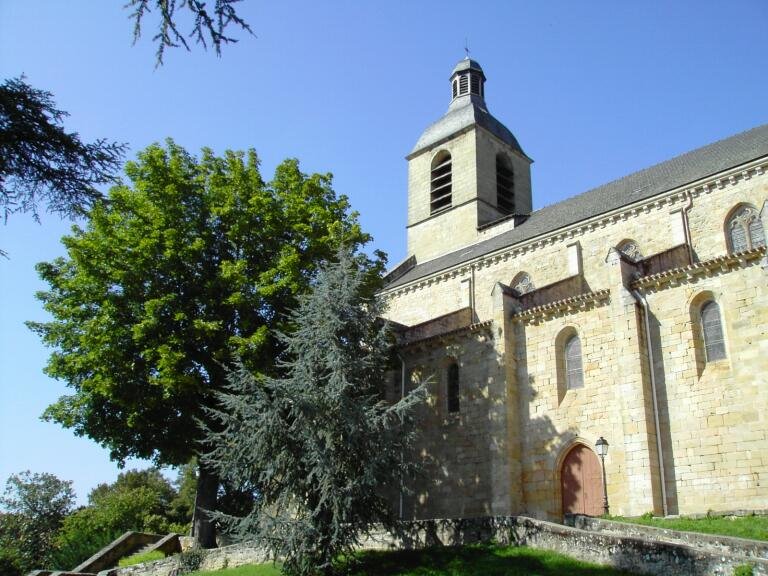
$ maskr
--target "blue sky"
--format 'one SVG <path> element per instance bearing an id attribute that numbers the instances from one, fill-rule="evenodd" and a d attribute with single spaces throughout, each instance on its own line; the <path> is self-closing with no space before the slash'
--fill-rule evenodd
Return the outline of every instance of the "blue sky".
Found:
<path id="1" fill-rule="evenodd" d="M 463 53 L 465 39 L 487 75 L 486 98 L 490 111 L 511 129 L 534 162 L 532 170 L 534 205 L 539 208 L 705 144 L 768 122 L 768 81 L 764 72 L 768 3 L 764 0 L 647 2 L 585 1 L 435 1 L 387 2 L 283 0 L 245 0 L 239 7 L 256 34 L 224 49 L 222 58 L 201 50 L 167 52 L 165 66 L 156 70 L 149 21 L 145 36 L 133 47 L 125 0 L 0 0 L 0 75 L 3 79 L 25 74 L 30 85 L 53 92 L 58 106 L 71 114 L 65 125 L 87 140 L 103 137 L 130 144 L 130 157 L 149 144 L 171 136 L 190 151 L 256 148 L 266 178 L 283 158 L 298 157 L 305 172 L 333 172 L 336 192 L 348 195 L 363 224 L 394 263 L 405 257 L 406 156 L 425 127 L 445 113 L 450 100 L 449 73 Z M 96 483 L 113 480 L 118 472 L 106 450 L 38 417 L 45 407 L 67 391 L 65 385 L 41 374 L 48 352 L 22 322 L 46 319 L 33 293 L 44 288 L 32 266 L 62 254 L 59 240 L 71 225 L 45 213 L 39 226 L 27 215 L 15 215 L 0 227 L 0 245 L 11 257 L 0 261 L 0 483 L 19 470 L 46 471 L 74 482 L 81 501 Z"/>

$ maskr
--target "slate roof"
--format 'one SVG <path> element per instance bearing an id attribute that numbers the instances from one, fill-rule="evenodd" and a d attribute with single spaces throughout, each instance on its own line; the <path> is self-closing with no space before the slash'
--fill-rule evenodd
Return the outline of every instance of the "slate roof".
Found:
<path id="1" fill-rule="evenodd" d="M 462 71 L 467 70 L 473 69 L 478 71 L 484 75 L 483 69 L 478 62 L 467 57 L 459 61 L 452 71 L 451 77 L 455 74 Z"/>
<path id="2" fill-rule="evenodd" d="M 514 229 L 440 257 L 421 263 L 385 287 L 391 289 L 481 256 L 525 241 L 664 192 L 764 156 L 768 155 L 768 123 L 697 149 L 552 205 L 534 211 L 527 220 Z"/>
<path id="3" fill-rule="evenodd" d="M 524 156 L 525 154 L 511 131 L 489 113 L 484 98 L 477 94 L 465 94 L 452 99 L 447 112 L 438 120 L 426 128 L 407 157 L 410 158 L 426 148 L 430 147 L 471 126 L 478 125 L 484 128 Z M 484 72 L 477 61 L 466 58 L 458 62 L 452 72 L 451 78 L 458 73 L 467 70 L 474 70 L 479 72 L 485 80 Z"/>
<path id="4" fill-rule="evenodd" d="M 464 95 L 456 98 L 451 104 L 447 113 L 424 131 L 409 155 L 411 157 L 420 151 L 442 141 L 468 127 L 474 125 L 479 125 L 487 130 L 520 153 L 525 155 L 518 142 L 510 130 L 489 113 L 482 98 L 476 95 Z"/>

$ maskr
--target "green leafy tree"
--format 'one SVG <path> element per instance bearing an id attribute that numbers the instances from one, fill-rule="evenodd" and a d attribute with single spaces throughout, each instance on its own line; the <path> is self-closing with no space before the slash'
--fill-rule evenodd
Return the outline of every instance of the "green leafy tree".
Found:
<path id="1" fill-rule="evenodd" d="M 21 523 L 21 518 L 16 514 L 0 512 L 0 573 L 4 576 L 19 576 L 25 573 L 25 568 L 30 569 L 26 565 L 20 545 Z"/>
<path id="2" fill-rule="evenodd" d="M 192 460 L 178 469 L 178 473 L 173 485 L 176 494 L 169 504 L 168 516 L 171 521 L 181 524 L 188 524 L 191 520 L 193 515 L 197 485 L 197 472 L 198 466 L 197 459 L 193 458 Z"/>
<path id="3" fill-rule="evenodd" d="M 60 569 L 72 569 L 126 531 L 136 531 L 162 534 L 170 532 L 183 532 L 191 517 L 191 509 L 187 517 L 178 518 L 173 514 L 172 503 L 177 496 L 176 490 L 157 468 L 122 472 L 113 484 L 99 484 L 89 495 L 89 505 L 76 511 L 64 519 L 56 541 L 56 567 Z"/>
<path id="4" fill-rule="evenodd" d="M 120 462 L 129 457 L 152 458 L 158 465 L 182 465 L 198 452 L 202 435 L 199 424 L 210 421 L 205 409 L 226 384 L 225 366 L 238 356 L 246 366 L 259 373 L 272 373 L 281 344 L 270 334 L 282 326 L 298 295 L 306 290 L 319 262 L 333 254 L 340 242 L 356 247 L 368 241 L 344 197 L 335 196 L 329 175 L 303 175 L 296 159 L 280 163 L 270 184 L 262 180 L 255 152 L 227 152 L 221 158 L 206 149 L 198 160 L 170 140 L 165 147 L 153 144 L 125 166 L 131 184 L 112 187 L 107 202 L 93 206 L 84 228 L 76 227 L 63 240 L 68 256 L 36 267 L 51 289 L 37 295 L 53 319 L 44 323 L 28 323 L 53 350 L 45 372 L 66 382 L 74 391 L 49 407 L 43 416 L 109 447 L 112 457 Z M 215 510 L 219 480 L 204 463 L 198 469 L 196 502 L 198 509 Z M 194 532 L 204 546 L 215 546 L 213 530 L 205 514 L 195 513 Z M 384 266 L 383 257 L 366 264 L 376 273 Z"/>
<path id="5" fill-rule="evenodd" d="M 393 527 L 392 504 L 384 495 L 397 489 L 403 475 L 413 471 L 412 459 L 402 457 L 411 449 L 414 436 L 412 420 L 414 409 L 424 398 L 423 386 L 391 405 L 383 401 L 385 373 L 391 353 L 388 325 L 377 320 L 381 308 L 366 287 L 365 265 L 343 250 L 337 263 L 331 263 L 319 272 L 311 294 L 302 299 L 291 315 L 292 331 L 281 338 L 286 346 L 282 361 L 287 373 L 283 378 L 258 377 L 242 364 L 230 374 L 229 391 L 219 395 L 221 406 L 215 413 L 222 429 L 209 435 L 210 452 L 206 458 L 222 476 L 237 484 L 253 487 L 260 494 L 255 506 L 246 517 L 219 516 L 230 531 L 240 539 L 255 539 L 284 561 L 285 573 L 303 575 L 331 572 L 338 555 L 351 552 L 374 522 Z"/>
<path id="6" fill-rule="evenodd" d="M 11 475 L 7 481 L 3 495 L 0 499 L 0 506 L 6 511 L 0 515 L 0 561 L 6 570 L 22 573 L 47 566 L 53 557 L 55 537 L 64 519 L 73 509 L 75 497 L 71 482 L 61 480 L 51 474 L 25 472 Z"/>
<path id="7" fill-rule="evenodd" d="M 129 0 L 125 6 L 133 11 L 130 16 L 134 23 L 134 43 L 141 37 L 142 23 L 150 12 L 155 9 L 160 19 L 153 39 L 157 44 L 157 64 L 162 66 L 165 49 L 183 46 L 188 52 L 190 48 L 186 37 L 179 29 L 179 12 L 191 19 L 191 29 L 188 37 L 207 49 L 209 42 L 220 57 L 222 45 L 237 42 L 235 38 L 228 36 L 225 29 L 232 24 L 244 31 L 252 34 L 250 27 L 237 12 L 235 5 L 241 0 L 214 0 L 211 11 L 204 0 Z"/>
<path id="8" fill-rule="evenodd" d="M 123 493 L 142 488 L 146 488 L 157 496 L 157 500 L 162 509 L 164 515 L 169 508 L 172 500 L 177 496 L 177 492 L 169 480 L 164 477 L 159 468 L 152 467 L 142 470 L 131 470 L 120 473 L 113 484 L 102 483 L 92 489 L 88 497 L 89 503 L 93 505 L 115 493 Z"/>
<path id="9" fill-rule="evenodd" d="M 57 109 L 51 93 L 33 88 L 21 78 L 6 80 L 0 87 L 0 206 L 6 219 L 15 212 L 31 212 L 37 219 L 39 203 L 45 204 L 48 210 L 66 216 L 82 214 L 87 208 L 103 197 L 95 186 L 114 181 L 114 174 L 120 166 L 125 146 L 100 139 L 92 143 L 83 143 L 78 134 L 66 131 L 62 123 L 68 114 Z"/>

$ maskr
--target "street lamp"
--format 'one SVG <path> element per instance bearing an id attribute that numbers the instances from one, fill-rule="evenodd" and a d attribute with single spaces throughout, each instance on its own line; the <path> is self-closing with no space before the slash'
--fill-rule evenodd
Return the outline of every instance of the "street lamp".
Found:
<path id="1" fill-rule="evenodd" d="M 609 514 L 609 509 L 606 478 L 605 465 L 605 456 L 607 455 L 609 443 L 601 436 L 596 442 L 595 449 L 601 460 L 602 468 L 603 490 L 603 507 L 605 516 Z"/>

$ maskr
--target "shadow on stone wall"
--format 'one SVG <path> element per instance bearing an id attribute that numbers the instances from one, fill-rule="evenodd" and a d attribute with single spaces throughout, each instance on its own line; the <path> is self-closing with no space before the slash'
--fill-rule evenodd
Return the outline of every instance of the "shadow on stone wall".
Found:
<path id="1" fill-rule="evenodd" d="M 664 356 L 661 347 L 661 325 L 657 317 L 651 311 L 649 315 L 650 337 L 654 361 L 653 366 L 658 406 L 659 430 L 664 470 L 667 507 L 667 514 L 678 514 L 678 503 L 676 473 L 674 453 L 674 448 L 671 435 L 669 405 L 665 373 Z"/>
<path id="2" fill-rule="evenodd" d="M 499 410 L 503 403 L 495 392 L 493 340 L 487 330 L 454 334 L 409 350 L 407 358 L 410 386 L 420 382 L 427 382 L 428 398 L 417 415 L 420 437 L 413 458 L 422 465 L 422 473 L 407 482 L 407 493 L 404 498 L 404 518 L 415 518 L 491 515 L 492 511 L 492 485 L 493 465 L 499 461 L 497 455 L 504 447 L 494 443 L 490 430 L 499 426 Z M 449 412 L 447 398 L 447 372 L 451 363 L 458 363 L 460 376 L 460 397 L 459 410 L 454 413 Z"/>
<path id="3" fill-rule="evenodd" d="M 518 427 L 516 431 L 520 442 L 520 469 L 521 501 L 523 505 L 515 512 L 558 521 L 562 519 L 563 509 L 562 495 L 564 490 L 572 493 L 574 478 L 561 479 L 559 466 L 569 447 L 573 445 L 578 436 L 578 430 L 572 426 L 559 431 L 548 415 L 532 416 L 531 409 L 537 396 L 535 375 L 529 373 L 526 332 L 526 325 L 521 322 L 513 324 L 515 347 L 515 380 L 518 389 L 517 393 Z"/>

